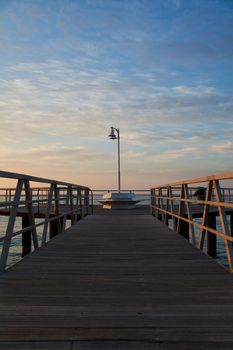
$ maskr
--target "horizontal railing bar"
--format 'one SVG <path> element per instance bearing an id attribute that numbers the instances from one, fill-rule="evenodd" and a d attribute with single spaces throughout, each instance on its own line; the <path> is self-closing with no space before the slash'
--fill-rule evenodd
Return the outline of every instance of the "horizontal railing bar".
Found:
<path id="1" fill-rule="evenodd" d="M 48 220 L 44 220 L 39 223 L 32 225 L 18 231 L 17 231 L 10 235 L 5 235 L 4 237 L 0 237 L 0 242 L 4 241 L 6 238 L 15 237 L 25 232 L 32 230 L 32 229 L 46 224 L 47 223 L 54 221 L 70 214 L 78 214 L 81 210 L 81 208 L 80 208 L 77 210 L 73 211 L 69 211 L 53 217 L 49 218 Z M 84 207 L 86 207 L 85 205 Z"/>
<path id="2" fill-rule="evenodd" d="M 127 192 L 150 192 L 150 189 L 125 189 L 120 191 Z M 31 187 L 32 192 L 33 191 L 37 191 L 40 190 L 40 191 L 44 190 L 45 191 L 49 191 L 50 187 Z M 99 192 L 110 191 L 116 192 L 119 190 L 115 189 L 96 189 L 91 191 L 95 192 Z M 15 187 L 2 187 L 4 188 L 0 188 L 0 191 L 10 190 L 14 191 L 15 189 Z M 233 187 L 222 187 L 222 190 L 233 190 Z M 170 186 L 170 184 L 167 185 L 152 187 L 155 189 L 162 187 L 167 188 L 168 185 Z M 197 190 L 198 187 L 189 187 L 189 190 Z M 60 190 L 64 190 L 68 188 L 64 186 L 65 187 L 61 187 L 57 188 Z M 179 187 L 175 187 L 171 184 L 174 190 L 178 190 L 181 188 Z M 85 186 L 81 186 L 79 184 L 78 187 L 83 187 Z M 74 185 L 76 187 L 78 186 L 77 185 Z M 25 189 L 21 190 L 24 191 L 24 190 Z M 1 193 L 0 195 L 1 197 Z"/>
<path id="3" fill-rule="evenodd" d="M 230 208 L 233 208 L 233 203 L 227 202 L 217 202 L 201 200 L 196 200 L 186 199 L 178 197 L 172 197 L 154 196 L 150 196 L 153 198 L 159 198 L 165 200 L 169 199 L 170 200 L 174 200 L 184 202 L 194 203 L 199 204 L 203 204 L 201 205 L 207 204 L 213 206 L 218 206 Z"/>
<path id="4" fill-rule="evenodd" d="M 233 237 L 226 235 L 225 234 L 211 228 L 200 224 L 192 220 L 190 220 L 188 219 L 173 213 L 165 210 L 161 208 L 157 207 L 153 206 L 150 206 L 157 210 L 171 215 L 173 217 L 175 217 L 193 225 L 205 230 L 218 236 L 228 240 L 229 241 L 233 242 Z"/>
<path id="5" fill-rule="evenodd" d="M 44 183 L 61 185 L 66 186 L 73 186 L 78 188 L 89 189 L 89 187 L 83 186 L 65 182 L 49 179 L 37 177 L 29 175 L 15 173 L 3 171 L 0 171 L 0 177 L 11 179 L 21 180 L 34 181 L 32 182 Z"/>
<path id="6" fill-rule="evenodd" d="M 229 172 L 231 173 L 222 173 L 214 175 L 203 177 L 187 180 L 182 180 L 171 183 L 163 184 L 158 186 L 158 185 L 152 187 L 152 189 L 163 188 L 171 187 L 172 186 L 183 185 L 187 184 L 202 183 L 217 180 L 223 180 L 232 179 L 233 177 L 233 172 Z"/>
<path id="7" fill-rule="evenodd" d="M 56 199 L 54 196 L 53 199 L 49 201 L 48 202 L 48 198 L 40 199 L 35 199 L 27 201 L 23 200 L 24 201 L 20 201 L 18 205 L 25 205 L 33 203 L 39 204 L 37 203 L 50 203 L 55 201 L 59 201 L 65 200 L 68 198 L 66 197 L 59 197 L 59 199 Z M 0 207 L 3 206 L 9 205 L 13 206 L 14 205 L 13 203 L 15 202 L 11 201 L 7 201 L 9 202 L 0 202 Z M 86 197 L 76 196 L 72 196 L 73 199 L 81 198 L 85 198 Z M 62 205 L 62 203 L 59 204 Z"/>

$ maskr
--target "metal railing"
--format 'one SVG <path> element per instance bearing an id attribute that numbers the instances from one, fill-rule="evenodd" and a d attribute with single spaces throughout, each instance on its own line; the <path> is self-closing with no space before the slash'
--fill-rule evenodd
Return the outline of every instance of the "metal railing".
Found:
<path id="1" fill-rule="evenodd" d="M 0 172 L 0 178 L 8 179 L 12 179 L 16 181 L 16 186 L 11 188 L 4 188 L 0 189 L 0 215 L 6 215 L 8 219 L 4 235 L 0 237 L 0 243 L 2 250 L 0 260 L 0 271 L 4 271 L 6 267 L 12 239 L 17 236 L 22 235 L 22 242 L 25 235 L 29 236 L 30 243 L 33 242 L 34 249 L 38 249 L 42 246 L 54 235 L 64 232 L 66 228 L 66 221 L 69 219 L 72 225 L 84 216 L 93 213 L 93 194 L 89 187 L 53 180 L 1 171 Z M 17 215 L 27 219 L 27 224 L 19 230 L 15 228 Z M 42 225 L 42 236 L 39 244 L 37 228 Z M 34 220 L 39 217 L 42 220 L 38 223 Z M 49 228 L 54 231 L 49 233 Z M 43 184 L 39 188 L 38 184 Z M 33 184 L 37 185 L 35 188 Z"/>
<path id="2" fill-rule="evenodd" d="M 224 242 L 227 259 L 230 271 L 233 272 L 233 250 L 232 246 L 233 240 L 233 205 L 232 201 L 233 197 L 233 188 L 224 187 L 224 182 L 233 178 L 233 173 L 222 174 L 165 184 L 151 188 L 151 213 L 168 226 L 170 220 L 172 220 L 172 227 L 175 232 L 184 236 L 200 249 L 203 250 L 206 237 L 207 235 L 207 252 L 214 257 L 216 256 L 216 237 L 222 238 Z M 202 198 L 198 197 L 198 192 L 200 189 L 205 192 Z M 220 227 L 216 227 L 216 217 L 219 217 Z M 199 222 L 194 218 L 199 218 Z M 197 195 L 196 199 L 194 195 Z"/>

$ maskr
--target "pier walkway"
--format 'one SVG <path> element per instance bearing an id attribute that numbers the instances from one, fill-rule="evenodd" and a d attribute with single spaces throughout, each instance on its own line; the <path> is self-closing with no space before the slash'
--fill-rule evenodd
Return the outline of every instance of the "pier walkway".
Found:
<path id="1" fill-rule="evenodd" d="M 111 211 L 97 210 L 93 216 L 89 215 L 60 235 L 56 236 L 39 250 L 27 256 L 19 263 L 2 275 L 0 282 L 0 350 L 54 349 L 58 350 L 127 349 L 186 349 L 233 349 L 233 280 L 232 275 L 212 259 L 194 247 L 182 237 L 176 234 L 146 211 L 137 210 Z"/>

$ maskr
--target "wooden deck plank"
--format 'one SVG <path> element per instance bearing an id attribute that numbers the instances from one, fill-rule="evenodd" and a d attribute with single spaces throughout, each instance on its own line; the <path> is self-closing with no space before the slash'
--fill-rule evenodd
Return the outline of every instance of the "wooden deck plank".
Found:
<path id="1" fill-rule="evenodd" d="M 44 247 L 30 255 L 1 276 L 0 287 L 0 349 L 29 349 L 32 343 L 34 349 L 140 349 L 221 349 L 233 349 L 233 276 L 221 266 L 151 216 L 131 210 L 101 213 L 87 217 L 61 235 L 55 237 Z"/>

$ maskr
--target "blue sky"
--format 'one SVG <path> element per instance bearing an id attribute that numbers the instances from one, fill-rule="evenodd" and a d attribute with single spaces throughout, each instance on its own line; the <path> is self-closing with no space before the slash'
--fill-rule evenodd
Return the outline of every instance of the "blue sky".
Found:
<path id="1" fill-rule="evenodd" d="M 229 0 L 56 0 L 0 0 L 0 64 L 1 68 L 0 83 L 0 135 L 1 139 L 0 156 L 2 170 L 25 173 L 88 185 L 94 188 L 117 187 L 117 144 L 107 138 L 112 124 L 121 130 L 122 184 L 124 188 L 148 188 L 153 185 L 178 179 L 209 175 L 221 172 L 232 171 L 233 149 L 233 100 L 232 96 L 233 80 L 233 1 Z"/>

